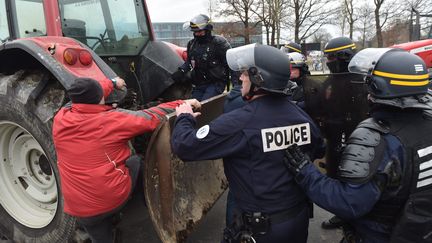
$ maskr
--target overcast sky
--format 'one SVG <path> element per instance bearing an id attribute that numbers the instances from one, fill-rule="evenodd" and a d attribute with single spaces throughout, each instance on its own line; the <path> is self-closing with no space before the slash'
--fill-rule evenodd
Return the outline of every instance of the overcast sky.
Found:
<path id="1" fill-rule="evenodd" d="M 152 22 L 185 22 L 189 20 L 193 17 L 201 13 L 207 14 L 208 1 L 204 0 L 146 0 L 150 16 Z"/>

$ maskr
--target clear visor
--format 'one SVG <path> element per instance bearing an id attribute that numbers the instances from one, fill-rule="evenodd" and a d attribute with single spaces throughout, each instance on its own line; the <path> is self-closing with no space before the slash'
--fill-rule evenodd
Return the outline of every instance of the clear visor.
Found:
<path id="1" fill-rule="evenodd" d="M 243 71 L 248 69 L 251 67 L 255 67 L 255 60 L 254 53 L 256 44 L 251 44 L 247 45 L 231 49 L 228 50 L 226 54 L 227 62 L 230 68 L 231 69 L 235 71 Z"/>
<path id="2" fill-rule="evenodd" d="M 305 57 L 301 54 L 296 52 L 292 52 L 287 55 L 290 57 L 291 61 L 291 63 L 296 64 L 303 64 L 305 61 Z"/>
<path id="3" fill-rule="evenodd" d="M 370 71 L 369 70 L 373 68 L 381 57 L 387 52 L 396 49 L 390 48 L 368 48 L 361 51 L 354 55 L 348 66 L 348 68 L 349 72 L 354 73 L 362 74 L 366 74 Z"/>
<path id="4" fill-rule="evenodd" d="M 183 26 L 183 30 L 191 31 L 189 30 L 191 30 L 190 26 L 190 22 L 188 21 L 184 23 Z"/>

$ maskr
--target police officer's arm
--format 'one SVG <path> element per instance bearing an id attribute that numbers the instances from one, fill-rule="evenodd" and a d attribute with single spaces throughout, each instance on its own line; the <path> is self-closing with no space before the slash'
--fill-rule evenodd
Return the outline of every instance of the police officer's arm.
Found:
<path id="1" fill-rule="evenodd" d="M 192 68 L 190 57 L 190 53 L 191 43 L 195 40 L 190 40 L 187 46 L 187 58 L 183 64 L 179 67 L 178 67 L 177 71 L 173 72 L 171 76 L 172 79 L 176 82 L 184 82 L 185 80 L 186 73 L 189 72 Z"/>
<path id="2" fill-rule="evenodd" d="M 185 113 L 178 116 L 171 137 L 171 144 L 173 152 L 182 159 L 188 161 L 214 159 L 222 158 L 237 153 L 242 148 L 244 148 L 247 141 L 244 137 L 241 130 L 242 128 L 231 114 L 228 113 L 221 116 L 209 124 L 204 126 L 199 129 L 195 129 L 196 120 L 193 115 Z"/>
<path id="3" fill-rule="evenodd" d="M 381 192 L 374 181 L 363 184 L 357 185 L 347 183 L 325 176 L 311 163 L 309 163 L 301 170 L 299 175 L 295 179 L 313 202 L 319 206 L 327 210 L 344 219 L 357 218 L 362 216 L 369 212 L 376 203 L 380 197 Z"/>
<path id="4" fill-rule="evenodd" d="M 383 158 L 375 175 L 368 180 L 360 183 L 342 181 L 330 178 L 322 174 L 310 161 L 307 157 L 303 156 L 301 152 L 293 152 L 288 152 L 285 161 L 288 162 L 288 166 L 293 173 L 296 174 L 296 180 L 312 201 L 321 207 L 345 219 L 353 218 L 357 218 L 362 216 L 369 212 L 379 199 L 381 195 L 383 187 L 390 179 L 384 171 L 390 163 L 393 163 L 403 159 L 403 155 L 400 143 L 396 142 L 394 137 L 388 137 L 389 144 L 399 144 L 393 148 L 387 149 L 384 153 Z"/>

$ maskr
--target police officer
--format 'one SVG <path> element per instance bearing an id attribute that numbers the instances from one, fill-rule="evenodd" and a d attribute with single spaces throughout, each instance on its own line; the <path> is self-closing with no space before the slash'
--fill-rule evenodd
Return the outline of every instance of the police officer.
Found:
<path id="1" fill-rule="evenodd" d="M 297 102 L 303 109 L 304 106 L 304 99 L 303 82 L 306 76 L 306 75 L 310 75 L 310 72 L 304 56 L 303 54 L 296 52 L 292 52 L 288 54 L 288 55 L 290 59 L 291 67 L 291 73 L 290 80 L 296 83 L 298 87 L 293 91 L 293 100 Z"/>
<path id="2" fill-rule="evenodd" d="M 292 176 L 283 163 L 284 149 L 293 143 L 299 143 L 313 158 L 323 154 L 319 130 L 308 115 L 287 97 L 290 73 L 288 57 L 276 48 L 256 44 L 252 44 L 228 50 L 227 59 L 231 69 L 241 71 L 242 95 L 248 102 L 245 106 L 224 114 L 209 124 L 198 129 L 194 128 L 196 115 L 189 106 L 180 106 L 176 109 L 177 117 L 171 141 L 173 151 L 182 159 L 188 161 L 224 158 L 225 173 L 235 199 L 236 211 L 233 224 L 226 228 L 224 235 L 224 242 L 266 242 L 271 243 L 306 242 L 307 236 L 309 211 L 308 202 L 304 194 L 295 183 Z"/>
<path id="3" fill-rule="evenodd" d="M 286 163 L 295 176 L 297 182 L 307 194 L 311 200 L 321 207 L 343 218 L 352 228 L 345 228 L 345 242 L 432 242 L 432 198 L 432 162 L 432 118 L 431 114 L 432 102 L 426 65 L 418 56 L 401 50 L 384 48 L 370 48 L 359 52 L 350 63 L 350 71 L 363 73 L 368 87 L 372 117 L 360 123 L 350 137 L 343 153 L 337 180 L 332 179 L 320 173 L 298 147 L 291 147 L 287 150 Z"/>
<path id="4" fill-rule="evenodd" d="M 192 97 L 201 101 L 222 93 L 230 78 L 230 73 L 228 65 L 226 61 L 226 51 L 231 48 L 226 39 L 220 36 L 213 36 L 212 34 L 213 26 L 208 16 L 200 14 L 192 18 L 188 27 L 193 33 L 194 38 L 187 43 L 187 51 L 188 57 L 184 64 L 177 71 L 172 74 L 172 79 L 177 82 L 184 81 L 187 73 L 191 71 L 191 81 L 194 86 L 192 93 Z"/>
<path id="5" fill-rule="evenodd" d="M 282 51 L 287 54 L 290 53 L 296 52 L 297 53 L 302 53 L 302 49 L 300 44 L 293 42 L 289 42 L 289 43 L 285 45 L 282 47 L 281 48 Z"/>
<path id="6" fill-rule="evenodd" d="M 344 37 L 338 37 L 330 40 L 326 45 L 324 49 L 324 53 L 327 59 L 326 64 L 329 69 L 331 73 L 339 73 L 348 72 L 348 64 L 356 52 L 355 53 L 356 46 L 350 38 Z"/>
<path id="7" fill-rule="evenodd" d="M 337 168 L 339 164 L 341 151 L 343 148 L 344 138 L 350 135 L 354 127 L 347 129 L 344 124 L 345 116 L 341 114 L 332 116 L 323 123 L 323 131 L 327 139 L 326 168 L 327 174 L 331 177 L 336 177 Z M 330 40 L 325 46 L 324 51 L 327 60 L 326 63 L 331 73 L 343 73 L 348 72 L 348 64 L 355 54 L 356 46 L 350 38 L 344 37 L 338 37 Z M 334 229 L 342 226 L 343 221 L 337 217 L 333 217 L 328 220 L 323 222 L 321 226 L 325 229 Z M 326 88 L 328 92 L 331 92 L 332 86 L 329 84 Z"/>

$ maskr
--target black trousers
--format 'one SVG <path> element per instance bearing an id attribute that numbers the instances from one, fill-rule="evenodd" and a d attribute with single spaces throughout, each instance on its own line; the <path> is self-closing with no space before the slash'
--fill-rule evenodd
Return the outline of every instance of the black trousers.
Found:
<path id="1" fill-rule="evenodd" d="M 108 243 L 113 242 L 113 219 L 114 215 L 120 211 L 126 204 L 128 200 L 127 199 L 125 203 L 109 212 L 94 216 L 90 217 L 81 218 L 77 218 L 77 222 L 85 229 L 90 236 L 92 243 Z M 142 160 L 138 155 L 134 155 L 127 159 L 125 163 L 128 168 L 131 177 L 132 183 L 131 195 L 136 186 L 138 176 L 141 172 L 142 164 Z"/>

